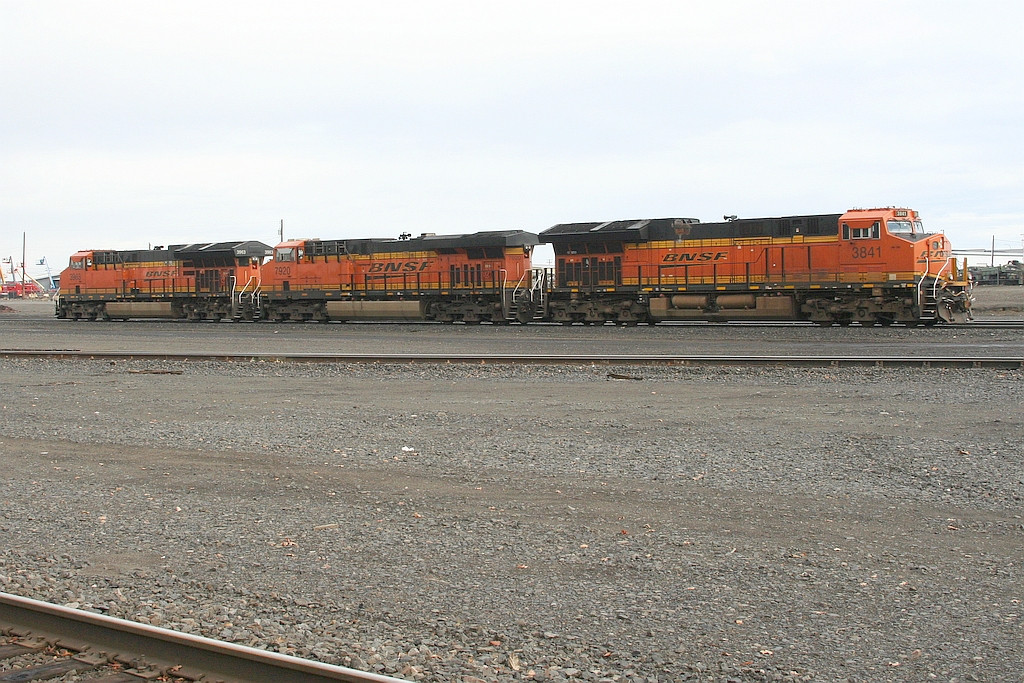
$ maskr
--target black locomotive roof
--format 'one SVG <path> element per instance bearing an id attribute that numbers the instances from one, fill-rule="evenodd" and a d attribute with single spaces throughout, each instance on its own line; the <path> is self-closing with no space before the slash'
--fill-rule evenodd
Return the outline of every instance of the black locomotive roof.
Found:
<path id="1" fill-rule="evenodd" d="M 173 251 L 179 258 L 192 260 L 196 258 L 219 256 L 230 256 L 240 258 L 262 258 L 273 254 L 273 248 L 259 241 L 243 241 L 241 242 L 197 243 L 182 245 L 172 245 L 168 247 L 168 251 Z"/>
<path id="2" fill-rule="evenodd" d="M 483 231 L 471 234 L 439 235 L 425 234 L 411 239 L 352 239 L 343 241 L 349 254 L 366 254 L 413 251 L 437 251 L 472 248 L 523 246 L 537 245 L 539 241 L 537 234 L 519 230 L 507 230 L 505 231 Z"/>
<path id="3" fill-rule="evenodd" d="M 94 259 L 97 264 L 111 264 L 157 262 L 171 263 L 177 261 L 188 261 L 199 267 L 222 266 L 234 265 L 238 259 L 263 258 L 272 255 L 273 249 L 266 244 L 256 241 L 237 242 L 201 243 L 144 249 L 124 250 L 99 250 L 94 252 Z"/>
<path id="4" fill-rule="evenodd" d="M 652 235 L 652 229 L 662 232 L 669 231 L 673 232 L 678 227 L 699 223 L 698 219 L 690 218 L 664 218 L 660 219 L 637 219 L 602 222 L 594 222 L 558 224 L 539 234 L 542 239 L 546 243 L 565 242 L 580 242 L 613 241 L 642 242 L 660 238 Z"/>
<path id="5" fill-rule="evenodd" d="M 842 214 L 824 214 L 766 218 L 736 219 L 713 223 L 702 223 L 692 218 L 671 218 L 564 224 L 556 225 L 539 234 L 543 242 L 551 244 L 617 241 L 626 242 L 639 242 L 691 239 L 720 239 L 754 237 L 784 237 L 796 235 L 834 235 L 838 233 L 838 221 Z"/>

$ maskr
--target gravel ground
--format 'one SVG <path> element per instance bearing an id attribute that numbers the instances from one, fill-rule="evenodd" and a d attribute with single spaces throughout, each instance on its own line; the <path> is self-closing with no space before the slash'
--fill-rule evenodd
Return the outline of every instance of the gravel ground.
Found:
<path id="1" fill-rule="evenodd" d="M 0 485 L 0 590 L 213 637 L 414 680 L 455 681 L 1020 681 L 1024 649 L 1022 400 L 1024 372 L 995 370 L 799 369 L 250 364 L 0 360 L 0 462 L 6 475 Z"/>

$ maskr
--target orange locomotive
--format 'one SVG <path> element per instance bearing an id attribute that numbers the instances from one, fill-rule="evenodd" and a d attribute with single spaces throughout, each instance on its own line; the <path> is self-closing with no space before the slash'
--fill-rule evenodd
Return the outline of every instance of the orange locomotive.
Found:
<path id="1" fill-rule="evenodd" d="M 132 251 L 82 251 L 71 257 L 71 266 L 62 273 L 56 314 L 61 318 L 124 319 L 139 317 L 256 320 L 422 320 L 505 323 L 538 321 L 633 324 L 677 320 L 807 320 L 823 324 L 930 324 L 970 319 L 970 281 L 965 266 L 958 268 L 945 235 L 927 232 L 915 210 L 887 207 L 834 214 L 728 220 L 717 224 L 677 218 L 555 225 L 539 236 L 518 230 L 442 236 L 427 234 L 411 239 L 291 240 L 272 248 L 259 242 L 204 244 Z M 552 244 L 556 258 L 555 270 L 531 268 L 531 253 L 538 241 Z"/>
<path id="2" fill-rule="evenodd" d="M 415 239 L 403 234 L 403 239 L 297 240 L 284 242 L 275 248 L 273 261 L 264 266 L 259 302 L 259 316 L 273 321 L 296 320 L 422 320 L 505 323 L 517 320 L 524 323 L 535 317 L 531 284 L 531 250 L 538 243 L 536 234 L 515 230 L 439 236 L 427 233 Z"/>
<path id="3" fill-rule="evenodd" d="M 69 267 L 61 273 L 59 294 L 56 301 L 56 315 L 61 318 L 100 320 L 139 318 L 183 318 L 196 321 L 246 317 L 246 310 L 251 310 L 263 260 L 272 253 L 272 248 L 260 242 L 249 241 L 206 244 L 177 245 L 166 248 L 121 251 L 107 250 L 80 251 L 71 256 Z"/>
<path id="4" fill-rule="evenodd" d="M 966 266 L 958 268 L 946 235 L 926 231 L 916 211 L 900 208 L 853 209 L 843 214 L 728 220 L 722 223 L 705 223 L 685 218 L 556 225 L 541 234 L 541 241 L 553 244 L 556 257 L 555 279 L 546 299 L 544 318 L 565 324 L 614 322 L 622 324 L 671 320 L 795 319 L 827 324 L 931 324 L 970 318 L 970 286 Z"/>

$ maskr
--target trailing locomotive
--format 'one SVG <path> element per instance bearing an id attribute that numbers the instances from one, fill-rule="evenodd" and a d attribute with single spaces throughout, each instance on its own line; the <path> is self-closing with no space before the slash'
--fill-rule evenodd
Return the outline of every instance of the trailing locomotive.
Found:
<path id="1" fill-rule="evenodd" d="M 531 287 L 531 252 L 538 239 L 534 233 L 512 230 L 441 236 L 427 234 L 410 239 L 297 240 L 285 242 L 275 247 L 273 260 L 264 267 L 257 314 L 271 321 L 298 320 L 434 320 L 443 322 L 490 323 L 527 322 L 535 317 Z"/>
<path id="2" fill-rule="evenodd" d="M 728 220 L 722 223 L 701 223 L 695 219 L 683 218 L 556 225 L 540 234 L 541 241 L 553 244 L 556 260 L 553 285 L 548 293 L 546 318 L 567 324 L 613 322 L 623 324 L 672 320 L 808 320 L 823 324 L 925 324 L 969 318 L 970 300 L 966 264 L 958 270 L 949 241 L 943 234 L 926 232 L 916 211 L 898 208 L 851 210 L 843 214 Z"/>
<path id="3" fill-rule="evenodd" d="M 287 321 L 409 320 L 475 323 L 551 321 L 566 324 L 634 324 L 678 320 L 807 320 L 822 324 L 930 324 L 970 319 L 970 281 L 965 264 L 959 268 L 944 234 L 926 232 L 916 211 L 900 208 L 850 210 L 845 213 L 733 220 L 705 224 L 689 217 L 556 225 L 538 235 L 516 230 L 393 239 L 290 240 L 271 248 L 259 242 L 175 246 L 164 250 L 78 252 L 62 275 L 56 315 L 63 318 L 114 319 L 145 317 Z M 531 254 L 538 242 L 553 245 L 555 268 L 532 268 Z"/>
<path id="4" fill-rule="evenodd" d="M 120 251 L 106 250 L 80 251 L 71 256 L 69 266 L 61 273 L 60 292 L 56 302 L 56 315 L 60 318 L 100 320 L 139 318 L 176 318 L 196 321 L 246 317 L 244 310 L 250 310 L 258 286 L 263 260 L 272 254 L 272 248 L 260 242 L 248 241 L 181 245 L 153 249 Z"/>

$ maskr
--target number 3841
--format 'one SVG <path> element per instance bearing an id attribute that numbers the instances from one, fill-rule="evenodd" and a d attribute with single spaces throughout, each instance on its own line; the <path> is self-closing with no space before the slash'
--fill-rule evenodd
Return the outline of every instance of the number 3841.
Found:
<path id="1" fill-rule="evenodd" d="M 881 247 L 873 246 L 872 247 L 862 246 L 859 247 L 855 246 L 852 249 L 852 257 L 855 259 L 860 259 L 880 257 L 882 256 L 882 251 Z"/>

